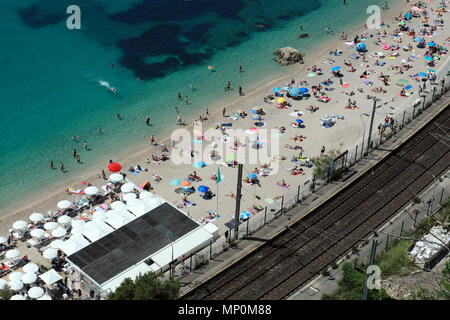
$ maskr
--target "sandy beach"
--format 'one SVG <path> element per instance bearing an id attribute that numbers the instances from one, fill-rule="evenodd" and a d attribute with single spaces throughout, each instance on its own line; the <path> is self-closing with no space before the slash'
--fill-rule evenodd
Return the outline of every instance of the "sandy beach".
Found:
<path id="1" fill-rule="evenodd" d="M 382 107 L 377 110 L 374 121 L 374 129 L 407 98 L 398 95 L 403 88 L 395 84 L 401 79 L 407 79 L 412 88 L 409 92 L 417 93 L 422 82 L 416 82 L 409 76 L 429 69 L 423 56 L 427 49 L 418 49 L 412 37 L 404 31 L 398 38 L 391 35 L 398 27 L 394 17 L 413 8 L 413 3 L 403 3 L 382 12 L 381 20 L 390 26 L 376 30 L 369 30 L 363 27 L 348 33 L 347 40 L 340 40 L 340 33 L 347 30 L 335 30 L 330 39 L 316 54 L 305 57 L 304 63 L 288 67 L 285 77 L 274 79 L 262 79 L 251 92 L 244 89 L 244 96 L 238 96 L 238 84 L 233 84 L 229 99 L 208 106 L 210 114 L 202 124 L 203 132 L 218 122 L 232 123 L 232 129 L 248 129 L 255 126 L 251 109 L 260 105 L 264 110 L 262 129 L 277 129 L 284 126 L 286 132 L 267 137 L 267 144 L 262 148 L 270 148 L 271 138 L 279 138 L 279 154 L 287 158 L 279 162 L 278 174 L 260 177 L 260 186 L 243 183 L 241 210 L 246 210 L 254 205 L 263 207 L 267 204 L 264 199 L 269 198 L 273 199 L 286 193 L 311 177 L 313 168 L 303 167 L 303 174 L 293 175 L 286 171 L 295 165 L 290 158 L 299 154 L 299 150 L 288 149 L 285 145 L 297 145 L 303 147 L 303 157 L 314 158 L 320 155 L 322 145 L 326 148 L 325 154 L 332 149 L 343 151 L 361 141 L 364 128 L 369 126 L 370 117 L 363 115 L 371 113 L 373 101 L 367 95 L 380 98 Z M 64 189 L 68 186 L 81 189 L 87 187 L 81 183 L 85 181 L 99 188 L 107 182 L 100 177 L 102 169 L 106 170 L 109 158 L 119 162 L 128 179 L 137 185 L 150 181 L 153 192 L 175 205 L 182 197 L 170 183 L 172 179 L 186 179 L 187 175 L 195 170 L 202 180 L 191 184 L 196 188 L 201 185 L 208 186 L 214 194 L 218 186 L 212 178 L 219 166 L 223 181 L 219 184 L 218 207 L 219 219 L 215 222 L 222 233 L 227 228 L 223 225 L 234 217 L 235 201 L 229 195 L 236 192 L 237 169 L 224 165 L 225 154 L 218 163 L 197 169 L 190 164 L 178 165 L 169 160 L 156 164 L 151 161 L 153 155 L 162 155 L 161 148 L 148 143 L 111 156 L 86 169 L 85 174 L 79 177 L 40 191 L 33 197 L 25 196 L 23 202 L 0 212 L 0 235 L 6 236 L 14 221 L 21 219 L 26 220 L 32 212 L 46 213 L 50 210 L 57 210 L 56 203 L 64 199 L 75 201 L 80 195 L 67 193 Z M 274 87 L 285 87 L 293 78 L 296 83 L 304 80 L 311 96 L 308 100 L 295 100 L 284 97 L 291 105 L 288 109 L 279 109 L 276 102 L 269 104 L 264 102 L 264 98 L 271 94 Z M 186 198 L 197 205 L 182 209 L 198 221 L 208 216 L 208 210 L 216 210 L 217 195 L 209 200 L 202 199 L 197 191 Z M 349 54 L 356 54 L 355 45 L 345 45 L 356 36 L 368 33 L 375 36 L 366 39 L 367 50 L 364 62 L 362 57 L 356 60 L 349 59 Z M 450 44 L 446 40 L 448 33 L 448 12 L 443 12 L 444 28 L 439 27 L 432 38 L 425 37 L 426 42 L 433 41 L 445 47 Z M 172 149 L 170 135 L 172 130 L 182 126 L 174 126 L 176 118 L 174 111 L 174 122 L 167 125 L 167 131 L 156 136 L 156 143 L 165 145 L 169 150 L 167 154 L 171 157 Z M 333 80 L 332 84 L 321 89 L 332 100 L 327 103 L 317 101 L 310 88 L 329 78 Z M 401 65 L 401 61 L 415 54 L 419 57 L 411 59 L 412 68 L 399 75 L 390 67 Z M 340 116 L 332 127 L 326 129 L 319 124 L 321 115 Z M 290 126 L 296 118 L 289 115 L 296 110 L 301 112 L 305 127 L 301 129 Z M 236 120 L 222 117 L 222 110 L 226 106 L 226 116 L 240 110 L 245 110 L 249 116 Z M 149 170 L 135 175 L 130 174 L 127 169 L 138 164 Z M 244 164 L 244 178 L 263 164 Z M 401 49 L 394 51 L 381 49 L 383 45 L 374 44 L 379 39 L 390 46 L 398 44 Z M 418 34 L 423 18 L 419 17 L 408 23 Z M 313 64 L 322 69 L 322 75 L 307 77 Z M 359 76 L 366 70 L 372 73 L 366 81 L 374 83 L 369 86 L 363 84 Z M 183 129 L 189 130 L 194 138 L 192 121 L 199 115 L 191 115 Z M 330 70 L 339 65 L 343 78 L 333 77 Z M 437 70 L 444 65 L 449 56 L 444 54 L 433 69 Z M 381 74 L 390 75 L 389 86 L 378 79 Z M 436 13 L 428 8 L 430 25 L 434 25 Z M 296 143 L 291 138 L 297 134 L 307 137 L 302 142 Z M 349 99 L 357 104 L 355 109 L 344 108 Z M 350 67 L 344 65 L 344 60 L 350 60 L 356 72 L 349 72 Z M 385 53 L 385 58 L 375 58 L 370 55 L 381 51 Z M 276 183 L 284 179 L 290 186 L 284 189 Z M 159 182 L 153 181 L 153 174 L 159 174 L 163 179 Z M 328 53 L 336 48 L 343 53 L 336 56 Z M 411 51 L 403 51 L 403 47 L 411 43 L 413 47 Z M 312 105 L 320 108 L 312 113 L 306 109 Z M 382 37 L 375 34 L 384 30 L 388 34 Z M 375 66 L 376 60 L 384 62 L 384 66 Z M 386 92 L 372 92 L 379 86 Z M 241 141 L 248 149 L 253 143 Z M 210 144 L 207 137 L 201 144 L 205 146 Z M 257 135 L 249 135 L 248 140 L 253 141 Z M 438 1 L 431 1 L 431 7 L 435 8 Z M 391 51 L 399 54 L 389 59 Z M 333 63 L 323 63 L 327 59 L 333 59 Z M 207 158 L 208 154 L 203 150 L 203 156 Z M 233 146 L 224 144 L 227 149 Z M 345 86 L 340 85 L 340 78 Z"/>

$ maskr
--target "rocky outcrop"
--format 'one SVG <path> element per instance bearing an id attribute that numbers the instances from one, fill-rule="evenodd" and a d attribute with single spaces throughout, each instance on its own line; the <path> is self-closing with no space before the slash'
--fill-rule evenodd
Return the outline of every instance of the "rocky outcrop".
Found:
<path id="1" fill-rule="evenodd" d="M 303 57 L 302 59 L 303 54 L 291 47 L 284 47 L 279 49 L 273 53 L 277 56 L 275 60 L 281 64 L 282 65 L 286 65 L 293 64 L 298 62 L 303 63 Z"/>

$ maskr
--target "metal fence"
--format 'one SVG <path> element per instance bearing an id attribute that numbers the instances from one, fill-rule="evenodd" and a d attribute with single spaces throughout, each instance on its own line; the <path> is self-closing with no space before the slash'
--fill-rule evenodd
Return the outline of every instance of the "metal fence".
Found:
<path id="1" fill-rule="evenodd" d="M 406 99 L 394 109 L 396 112 L 390 112 L 388 116 L 394 119 L 394 126 L 389 127 L 383 132 L 379 131 L 376 124 L 374 124 L 374 131 L 371 138 L 371 148 L 377 148 L 389 139 L 398 131 L 408 124 L 430 106 L 435 101 L 450 89 L 450 78 L 447 69 L 441 71 L 442 76 L 436 80 L 436 82 L 428 85 L 424 93 L 416 92 Z M 258 212 L 245 222 L 239 225 L 238 234 L 238 239 L 242 239 L 254 233 L 295 207 L 313 192 L 317 185 L 323 185 L 324 181 L 313 181 L 313 176 L 304 183 L 293 188 L 283 196 L 272 204 L 267 205 L 262 211 Z M 173 270 L 173 276 L 178 277 L 206 265 L 208 261 L 213 259 L 220 254 L 229 249 L 235 236 L 234 231 L 230 229 L 228 239 L 223 235 L 214 242 L 189 257 L 182 263 L 177 264 Z M 363 137 L 349 149 L 346 164 L 347 169 L 362 159 L 368 154 L 368 137 Z M 397 102 L 389 102 L 382 105 L 384 108 L 394 106 Z M 170 270 L 164 273 L 165 278 L 170 276 Z M 445 195 L 448 199 L 448 191 L 446 190 Z"/>

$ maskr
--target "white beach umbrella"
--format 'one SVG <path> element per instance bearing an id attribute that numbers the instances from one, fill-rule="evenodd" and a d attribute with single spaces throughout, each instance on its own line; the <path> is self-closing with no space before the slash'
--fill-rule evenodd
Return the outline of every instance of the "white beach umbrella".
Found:
<path id="1" fill-rule="evenodd" d="M 57 257 L 57 249 L 51 248 L 47 248 L 43 253 L 44 258 L 45 258 L 49 260 L 51 260 Z"/>
<path id="2" fill-rule="evenodd" d="M 136 199 L 136 194 L 132 193 L 127 193 L 123 195 L 123 200 L 127 202 L 131 200 Z"/>
<path id="3" fill-rule="evenodd" d="M 4 279 L 0 279 L 0 290 L 4 288 L 5 287 L 7 283 Z"/>
<path id="4" fill-rule="evenodd" d="M 105 218 L 109 219 L 114 217 L 119 216 L 122 214 L 123 210 L 116 210 L 112 209 L 114 210 L 108 210 L 105 214 Z"/>
<path id="5" fill-rule="evenodd" d="M 67 200 L 62 200 L 57 203 L 57 207 L 60 209 L 64 210 L 70 207 L 71 207 L 72 204 L 73 203 Z"/>
<path id="6" fill-rule="evenodd" d="M 154 193 L 143 190 L 140 194 L 140 197 L 138 198 L 143 199 L 150 199 L 156 197 L 157 197 Z"/>
<path id="7" fill-rule="evenodd" d="M 0 243 L 6 243 L 8 240 L 8 238 L 1 236 L 0 237 Z"/>
<path id="8" fill-rule="evenodd" d="M 65 236 L 67 232 L 64 228 L 60 227 L 58 227 L 58 228 L 52 231 L 52 236 L 56 238 L 60 238 Z"/>
<path id="9" fill-rule="evenodd" d="M 35 287 L 37 286 L 30 288 L 28 291 L 28 296 L 33 299 L 36 299 L 40 297 L 44 294 L 44 290 L 40 287 Z"/>
<path id="10" fill-rule="evenodd" d="M 38 265 L 34 263 L 30 263 L 26 264 L 23 268 L 23 271 L 26 273 L 36 273 L 39 269 Z"/>
<path id="11" fill-rule="evenodd" d="M 26 221 L 20 220 L 13 222 L 13 228 L 17 230 L 22 230 L 26 228 L 27 226 L 27 225 Z"/>
<path id="12" fill-rule="evenodd" d="M 23 288 L 23 284 L 22 281 L 18 280 L 14 280 L 16 281 L 10 281 L 8 282 L 8 286 L 9 286 L 11 290 L 16 291 L 18 291 L 22 289 Z"/>
<path id="13" fill-rule="evenodd" d="M 45 233 L 45 230 L 38 228 L 34 229 L 30 232 L 30 235 L 34 238 L 35 238 L 39 239 L 43 237 Z"/>
<path id="14" fill-rule="evenodd" d="M 97 215 L 93 217 L 92 221 L 95 223 L 100 224 L 104 222 L 106 218 L 104 215 Z"/>
<path id="15" fill-rule="evenodd" d="M 26 300 L 26 299 L 23 295 L 19 294 L 17 294 L 12 296 L 11 296 L 10 300 Z"/>
<path id="16" fill-rule="evenodd" d="M 69 256 L 83 248 L 83 246 L 76 241 L 74 240 L 70 240 L 71 239 L 64 241 L 64 242 L 61 246 L 61 250 L 68 256 Z"/>
<path id="17" fill-rule="evenodd" d="M 36 223 L 44 219 L 44 215 L 41 213 L 37 213 L 36 212 L 32 213 L 29 217 L 30 221 L 33 221 L 31 222 Z"/>
<path id="18" fill-rule="evenodd" d="M 83 227 L 75 227 L 77 228 L 72 228 L 71 231 L 71 235 L 75 235 L 80 234 L 83 232 Z"/>
<path id="19" fill-rule="evenodd" d="M 81 233 L 80 234 L 72 235 L 69 239 L 70 241 L 74 241 L 81 245 L 83 248 L 89 245 L 90 243 Z"/>
<path id="20" fill-rule="evenodd" d="M 52 300 L 52 298 L 51 297 L 47 295 L 45 295 L 41 296 L 42 297 L 35 299 L 38 300 Z"/>
<path id="21" fill-rule="evenodd" d="M 118 215 L 120 216 L 113 217 L 110 219 L 106 220 L 106 222 L 116 229 L 120 228 L 121 227 L 129 222 L 133 220 L 128 217 L 122 215 Z"/>
<path id="22" fill-rule="evenodd" d="M 66 225 L 64 224 L 66 224 L 70 223 L 72 220 L 72 218 L 66 215 L 63 215 L 61 216 L 57 219 L 58 223 Z"/>
<path id="23" fill-rule="evenodd" d="M 44 224 L 44 229 L 49 231 L 50 230 L 56 230 L 54 229 L 58 228 L 58 224 L 56 222 L 50 221 L 52 222 L 48 222 Z"/>
<path id="24" fill-rule="evenodd" d="M 137 203 L 128 207 L 128 210 L 138 217 L 139 217 L 145 214 L 146 213 L 145 206 L 143 203 Z"/>
<path id="25" fill-rule="evenodd" d="M 8 250 L 5 254 L 5 257 L 8 259 L 13 259 L 19 256 L 20 253 L 19 250 L 15 249 L 10 249 L 12 250 Z"/>
<path id="26" fill-rule="evenodd" d="M 12 281 L 21 281 L 23 277 L 24 274 L 21 272 L 15 271 L 17 272 L 13 272 L 9 274 L 9 280 Z"/>
<path id="27" fill-rule="evenodd" d="M 109 233 L 104 230 L 100 228 L 90 228 L 88 229 L 83 231 L 83 235 L 91 241 L 93 242 L 107 235 Z"/>
<path id="28" fill-rule="evenodd" d="M 85 223 L 86 222 L 80 219 L 73 219 L 71 222 L 72 228 L 74 228 L 83 227 Z"/>
<path id="29" fill-rule="evenodd" d="M 86 188 L 85 188 L 84 192 L 86 193 L 84 194 L 90 195 L 94 195 L 98 193 L 99 191 L 100 190 L 96 187 L 94 186 L 90 186 Z"/>
<path id="30" fill-rule="evenodd" d="M 59 239 L 55 239 L 57 240 L 53 240 L 50 244 L 50 247 L 55 249 L 59 249 L 61 245 L 63 242 L 63 240 Z"/>
<path id="31" fill-rule="evenodd" d="M 40 275 L 39 274 L 39 278 L 43 280 L 46 285 L 51 285 L 56 282 L 62 279 L 62 278 L 54 269 L 50 269 L 50 270 Z"/>
<path id="32" fill-rule="evenodd" d="M 25 284 L 31 284 L 35 282 L 37 278 L 36 274 L 34 273 L 25 273 L 22 278 L 22 282 Z"/>
<path id="33" fill-rule="evenodd" d="M 123 180 L 123 175 L 118 173 L 115 173 L 110 175 L 109 180 L 113 182 L 118 182 L 122 180 Z"/>
<path id="34" fill-rule="evenodd" d="M 111 206 L 112 209 L 117 210 L 124 209 L 126 206 L 126 204 L 120 201 L 116 201 L 112 203 Z"/>
<path id="35" fill-rule="evenodd" d="M 123 193 L 127 193 L 133 191 L 136 187 L 133 183 L 127 182 L 129 183 L 126 183 L 121 186 L 121 190 Z"/>

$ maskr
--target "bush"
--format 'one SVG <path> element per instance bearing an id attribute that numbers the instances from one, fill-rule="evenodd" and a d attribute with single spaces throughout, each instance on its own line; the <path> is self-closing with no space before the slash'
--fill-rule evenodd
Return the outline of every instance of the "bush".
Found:
<path id="1" fill-rule="evenodd" d="M 375 260 L 375 264 L 379 266 L 381 270 L 381 274 L 383 278 L 388 277 L 392 275 L 407 275 L 416 270 L 415 266 L 408 256 L 407 250 L 410 245 L 409 241 L 403 240 L 398 241 L 393 241 L 389 250 L 382 252 L 380 256 Z"/>
<path id="2" fill-rule="evenodd" d="M 313 175 L 318 178 L 322 180 L 326 180 L 328 176 L 329 170 L 329 168 L 331 164 L 333 159 L 339 155 L 341 153 L 337 150 L 333 149 L 329 151 L 327 155 L 321 156 L 315 159 L 314 164 Z"/>

